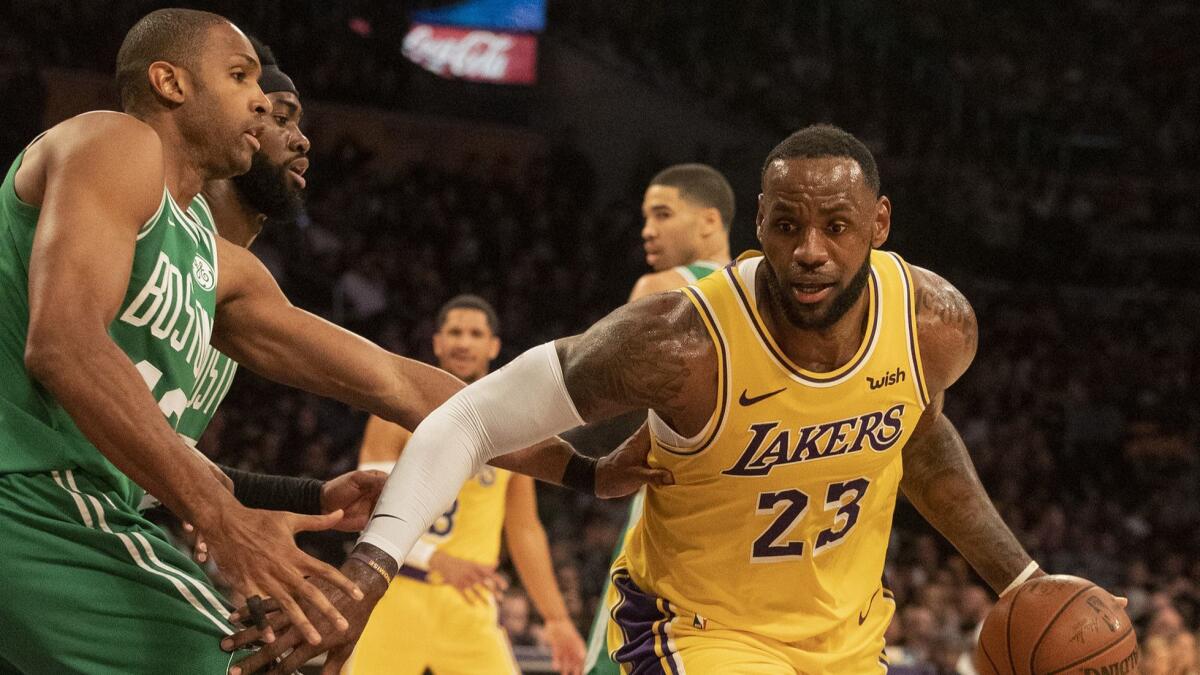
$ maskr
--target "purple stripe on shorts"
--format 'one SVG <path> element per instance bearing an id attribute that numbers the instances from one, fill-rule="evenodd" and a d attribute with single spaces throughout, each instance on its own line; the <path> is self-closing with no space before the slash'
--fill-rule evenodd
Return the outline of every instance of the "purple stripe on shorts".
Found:
<path id="1" fill-rule="evenodd" d="M 623 570 L 615 570 L 612 576 L 613 585 L 619 592 L 621 600 L 612 615 L 626 639 L 625 643 L 615 651 L 614 660 L 628 667 L 632 675 L 668 675 L 655 649 L 657 622 L 664 622 L 657 629 L 657 634 L 662 640 L 663 651 L 667 654 L 667 643 L 665 623 L 674 614 L 666 615 L 658 608 L 657 599 L 638 588 Z M 670 675 L 678 675 L 668 652 L 666 660 L 670 665 Z"/>

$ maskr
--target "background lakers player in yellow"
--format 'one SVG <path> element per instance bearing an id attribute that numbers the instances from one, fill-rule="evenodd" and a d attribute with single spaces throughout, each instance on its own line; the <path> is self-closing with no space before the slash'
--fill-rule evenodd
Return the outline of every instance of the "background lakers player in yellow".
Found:
<path id="1" fill-rule="evenodd" d="M 582 423 L 648 407 L 652 464 L 673 470 L 675 485 L 651 487 L 621 559 L 614 566 L 609 643 L 624 671 L 635 673 L 866 673 L 883 671 L 884 632 L 894 608 L 881 582 L 894 504 L 900 490 L 997 592 L 1040 572 L 997 513 L 979 481 L 960 436 L 941 411 L 945 392 L 968 367 L 976 351 L 977 327 L 972 309 L 960 292 L 942 278 L 881 250 L 891 227 L 891 203 L 882 193 L 874 159 L 862 142 L 836 127 L 814 126 L 795 132 L 772 151 L 764 164 L 756 227 L 763 250 L 681 292 L 659 294 L 619 308 L 583 334 L 533 348 L 502 369 L 457 393 L 422 422 L 394 470 L 354 554 L 372 560 L 386 574 L 396 566 L 462 484 L 488 458 Z M 349 631 L 290 653 L 284 666 L 351 642 L 364 621 L 354 612 Z M 255 657 L 263 661 L 300 643 L 292 629 Z M 350 612 L 356 604 L 335 591 L 333 604 Z"/>
<path id="2" fill-rule="evenodd" d="M 556 581 L 546 535 L 538 517 L 533 478 L 485 466 L 466 482 L 456 499 L 420 540 L 377 607 L 345 671 L 354 675 L 419 674 L 428 668 L 436 675 L 518 672 L 508 640 L 498 624 L 495 595 L 503 590 L 505 580 L 496 573 L 502 529 L 512 559 L 522 582 L 544 620 L 544 636 L 551 649 L 555 669 L 566 675 L 580 673 L 585 645 L 570 618 Z M 486 375 L 501 349 L 496 312 L 484 299 L 466 294 L 452 299 L 440 309 L 432 347 L 439 366 L 469 384 Z M 373 416 L 368 422 L 360 455 L 360 468 L 390 471 L 410 435 L 407 429 Z"/>
<path id="3" fill-rule="evenodd" d="M 705 164 L 691 163 L 670 166 L 655 175 L 644 193 L 642 208 L 644 223 L 641 233 L 647 264 L 654 270 L 641 276 L 633 287 L 629 301 L 634 301 L 652 294 L 681 288 L 709 275 L 730 262 L 729 228 L 735 215 L 735 195 L 728 181 L 719 171 Z M 589 634 L 584 671 L 587 675 L 606 675 L 618 673 L 619 669 L 607 653 L 608 608 L 602 602 L 597 609 Z M 612 438 L 624 439 L 645 420 L 645 411 L 638 411 L 603 425 L 595 433 L 609 439 L 597 444 L 604 449 L 612 447 Z M 645 492 L 639 491 L 631 502 L 629 518 L 618 539 L 614 559 L 621 553 L 626 533 L 640 515 Z M 609 585 L 606 581 L 601 598 L 608 596 Z"/>

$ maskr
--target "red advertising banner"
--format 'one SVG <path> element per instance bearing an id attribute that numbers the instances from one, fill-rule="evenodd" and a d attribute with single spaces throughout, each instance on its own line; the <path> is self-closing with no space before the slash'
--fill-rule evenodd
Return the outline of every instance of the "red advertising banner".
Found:
<path id="1" fill-rule="evenodd" d="M 404 39 L 402 51 L 407 58 L 429 71 L 443 77 L 506 84 L 533 84 L 536 80 L 536 63 L 537 41 L 534 36 L 484 30 L 422 24 L 414 24 Z"/>

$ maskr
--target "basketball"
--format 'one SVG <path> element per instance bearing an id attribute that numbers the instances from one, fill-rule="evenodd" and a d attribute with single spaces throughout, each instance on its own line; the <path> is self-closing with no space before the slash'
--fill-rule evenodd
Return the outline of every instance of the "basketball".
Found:
<path id="1" fill-rule="evenodd" d="M 1130 619 L 1114 597 L 1106 591 L 1088 580 L 1068 575 L 1051 575 L 1030 580 L 999 601 L 985 619 L 974 656 L 976 670 L 983 675 L 1047 675 L 1061 673 L 1085 675 L 1114 675 L 1137 672 L 1139 656 L 1137 639 Z"/>

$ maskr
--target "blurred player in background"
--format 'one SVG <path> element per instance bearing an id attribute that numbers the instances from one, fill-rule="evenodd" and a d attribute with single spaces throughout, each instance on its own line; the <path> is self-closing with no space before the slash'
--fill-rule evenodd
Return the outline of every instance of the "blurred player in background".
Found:
<path id="1" fill-rule="evenodd" d="M 630 303 L 655 293 L 679 289 L 707 276 L 730 262 L 729 228 L 735 216 L 735 197 L 731 186 L 721 173 L 708 165 L 692 163 L 671 166 L 656 174 L 645 192 L 642 208 L 644 223 L 642 234 L 647 264 L 655 270 L 639 278 L 630 295 Z M 589 635 L 585 672 L 589 675 L 616 675 L 620 670 L 609 656 L 606 644 L 608 609 L 600 602 Z M 618 537 L 613 559 L 621 555 L 627 531 L 641 514 L 645 491 L 639 491 L 632 500 L 628 518 Z M 644 412 L 638 411 L 620 419 L 618 433 L 623 437 L 645 419 Z M 607 597 L 611 581 L 606 580 L 601 598 Z"/>
<path id="2" fill-rule="evenodd" d="M 504 580 L 495 571 L 499 560 L 501 529 L 522 584 L 544 620 L 543 636 L 550 647 L 555 670 L 566 675 L 579 674 L 584 654 L 583 641 L 572 622 L 556 582 L 546 534 L 538 518 L 535 485 L 531 478 L 486 466 L 468 480 L 449 509 L 436 521 L 409 556 L 370 620 L 344 673 L 351 675 L 420 674 L 427 668 L 437 675 L 468 675 L 476 673 L 519 673 L 508 639 L 497 623 L 496 595 L 503 590 Z M 439 311 L 432 347 L 439 366 L 469 384 L 484 376 L 501 349 L 497 314 L 490 304 L 478 296 L 462 295 L 449 300 Z M 360 456 L 360 469 L 391 470 L 411 434 L 397 425 L 372 416 L 368 421 Z"/>

